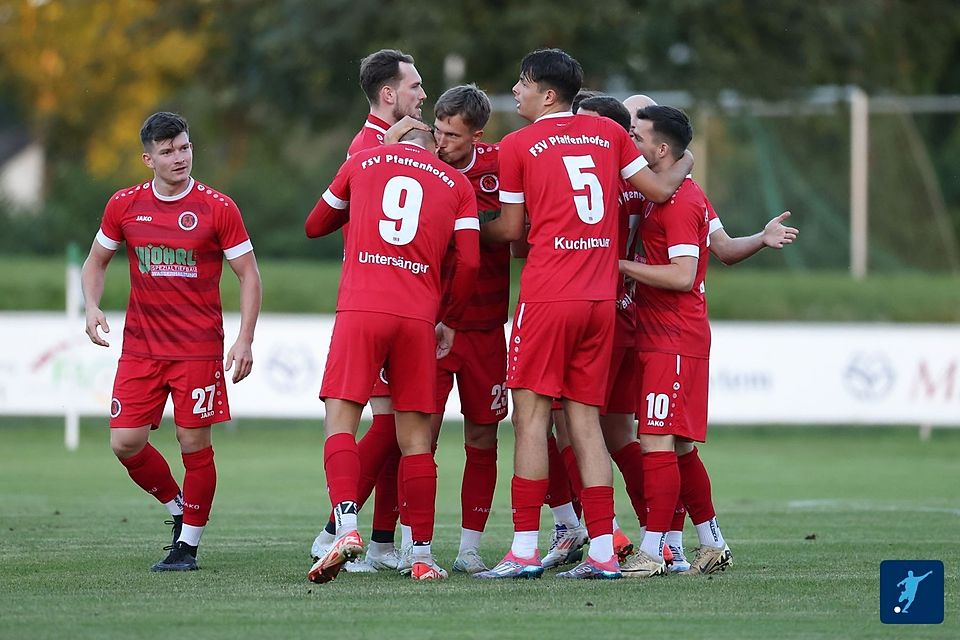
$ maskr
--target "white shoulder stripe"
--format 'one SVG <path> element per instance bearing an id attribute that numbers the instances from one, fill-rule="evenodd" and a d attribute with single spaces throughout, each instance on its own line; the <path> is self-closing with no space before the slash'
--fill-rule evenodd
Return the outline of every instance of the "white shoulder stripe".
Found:
<path id="1" fill-rule="evenodd" d="M 335 196 L 328 188 L 323 194 L 322 198 L 327 204 L 336 209 L 342 210 L 347 208 L 349 204 L 349 200 L 343 200 Z"/>
<path id="2" fill-rule="evenodd" d="M 120 246 L 120 242 L 113 239 L 109 237 L 100 229 L 96 236 L 96 240 L 106 249 L 114 251 L 118 250 Z"/>
<path id="3" fill-rule="evenodd" d="M 723 224 L 719 218 L 714 218 L 710 220 L 708 233 L 711 234 L 716 231 L 723 228 Z"/>
<path id="4" fill-rule="evenodd" d="M 522 204 L 525 202 L 524 193 L 520 192 L 519 193 L 506 191 L 501 189 L 499 192 L 499 198 L 501 203 L 512 204 Z"/>
<path id="5" fill-rule="evenodd" d="M 232 260 L 253 251 L 252 243 L 249 239 L 235 246 L 224 250 L 223 253 L 227 260 Z"/>
<path id="6" fill-rule="evenodd" d="M 674 245 L 668 248 L 668 256 L 671 260 L 676 257 L 689 256 L 699 258 L 699 248 L 697 245 L 689 244 L 677 244 L 679 245 Z"/>
<path id="7" fill-rule="evenodd" d="M 456 219 L 454 227 L 454 231 L 467 230 L 474 230 L 479 231 L 480 229 L 479 219 L 475 217 L 465 217 Z"/>
<path id="8" fill-rule="evenodd" d="M 649 165 L 647 161 L 642 155 L 620 170 L 620 174 L 623 179 L 628 179 Z"/>

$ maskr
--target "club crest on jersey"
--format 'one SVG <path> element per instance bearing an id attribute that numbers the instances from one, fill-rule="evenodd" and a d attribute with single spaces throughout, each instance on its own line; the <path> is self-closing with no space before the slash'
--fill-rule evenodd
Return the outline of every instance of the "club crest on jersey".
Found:
<path id="1" fill-rule="evenodd" d="M 479 181 L 479 185 L 481 190 L 486 193 L 494 193 L 498 191 L 499 187 L 499 182 L 498 177 L 494 174 L 484 174 Z"/>
<path id="2" fill-rule="evenodd" d="M 120 415 L 122 410 L 122 406 L 120 402 L 117 398 L 112 398 L 111 403 L 110 411 L 110 415 L 112 418 L 116 418 Z"/>
<path id="3" fill-rule="evenodd" d="M 190 231 L 197 227 L 198 221 L 198 217 L 193 211 L 183 211 L 178 218 L 178 226 L 185 231 Z"/>

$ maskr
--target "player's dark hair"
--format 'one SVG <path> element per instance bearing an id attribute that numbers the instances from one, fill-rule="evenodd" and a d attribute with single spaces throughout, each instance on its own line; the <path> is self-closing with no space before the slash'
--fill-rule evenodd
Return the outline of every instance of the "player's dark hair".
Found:
<path id="1" fill-rule="evenodd" d="M 436 118 L 445 119 L 459 115 L 465 124 L 473 131 L 481 130 L 488 122 L 491 112 L 491 103 L 485 92 L 480 89 L 474 84 L 452 87 L 444 92 L 437 100 L 434 110 Z"/>
<path id="2" fill-rule="evenodd" d="M 621 102 L 612 96 L 601 95 L 587 98 L 583 100 L 579 103 L 579 110 L 589 110 L 615 121 L 619 124 L 628 132 L 630 131 L 631 120 L 629 112 Z"/>
<path id="3" fill-rule="evenodd" d="M 379 100 L 379 92 L 383 86 L 397 83 L 400 78 L 400 62 L 414 64 L 414 58 L 398 50 L 392 49 L 383 49 L 362 58 L 360 68 L 360 85 L 371 104 L 377 104 Z"/>
<path id="4" fill-rule="evenodd" d="M 582 102 L 586 99 L 599 96 L 604 95 L 602 92 L 594 90 L 582 89 L 576 94 L 571 103 L 571 110 L 573 113 L 577 113 Z"/>
<path id="5" fill-rule="evenodd" d="M 638 110 L 637 119 L 652 121 L 654 133 L 670 146 L 673 157 L 677 160 L 681 157 L 693 138 L 693 130 L 688 117 L 683 111 L 669 106 L 654 105 Z"/>
<path id="6" fill-rule="evenodd" d="M 416 128 L 412 128 L 402 136 L 401 135 L 400 141 L 409 142 L 414 142 L 420 144 L 426 148 L 430 148 L 436 146 L 436 142 L 433 130 L 427 131 Z"/>
<path id="7" fill-rule="evenodd" d="M 583 76 L 582 68 L 578 61 L 565 52 L 559 49 L 540 49 L 527 54 L 520 63 L 520 77 L 544 87 L 553 89 L 561 102 L 570 104 L 582 86 Z"/>
<path id="8" fill-rule="evenodd" d="M 186 120 L 178 114 L 169 112 L 157 112 L 147 118 L 140 131 L 140 139 L 145 150 L 157 142 L 172 139 L 185 132 L 189 135 L 188 125 Z"/>

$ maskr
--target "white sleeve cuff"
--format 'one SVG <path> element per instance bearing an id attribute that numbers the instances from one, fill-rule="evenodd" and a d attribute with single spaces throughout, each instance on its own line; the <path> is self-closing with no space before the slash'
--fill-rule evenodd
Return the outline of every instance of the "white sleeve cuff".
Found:
<path id="1" fill-rule="evenodd" d="M 227 260 L 232 260 L 253 251 L 252 243 L 249 239 L 231 248 L 226 249 L 222 252 Z"/>
<path id="2" fill-rule="evenodd" d="M 341 210 L 347 209 L 349 204 L 349 200 L 343 200 L 337 197 L 328 189 L 323 193 L 322 198 L 327 204 L 336 209 Z"/>
<path id="3" fill-rule="evenodd" d="M 114 251 L 118 250 L 120 246 L 120 242 L 113 239 L 109 237 L 100 229 L 96 236 L 96 240 L 106 249 Z"/>
<path id="4" fill-rule="evenodd" d="M 475 217 L 467 217 L 456 219 L 454 229 L 455 231 L 466 230 L 473 230 L 480 231 L 480 226 L 479 219 Z"/>
<path id="5" fill-rule="evenodd" d="M 710 220 L 708 234 L 711 234 L 720 229 L 724 228 L 721 221 L 718 217 Z"/>
<path id="6" fill-rule="evenodd" d="M 501 190 L 499 192 L 499 198 L 501 203 L 510 204 L 523 204 L 525 200 L 523 192 L 512 192 Z"/>
<path id="7" fill-rule="evenodd" d="M 668 248 L 668 258 L 672 259 L 676 257 L 687 256 L 699 258 L 699 248 L 697 245 L 689 244 L 680 244 L 678 245 L 674 245 Z"/>
<path id="8" fill-rule="evenodd" d="M 625 167 L 621 169 L 620 174 L 623 179 L 628 179 L 649 165 L 647 161 L 642 155 L 636 159 Z"/>

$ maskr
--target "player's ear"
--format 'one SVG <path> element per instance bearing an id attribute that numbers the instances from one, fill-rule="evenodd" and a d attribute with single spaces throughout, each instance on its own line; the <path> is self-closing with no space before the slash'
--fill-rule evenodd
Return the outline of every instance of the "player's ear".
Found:
<path id="1" fill-rule="evenodd" d="M 152 158 L 152 156 L 145 151 L 142 155 L 142 160 L 146 167 L 150 168 L 151 170 L 154 169 L 154 164 Z"/>
<path id="2" fill-rule="evenodd" d="M 485 130 L 481 129 L 473 132 L 472 139 L 473 143 L 475 144 L 479 142 L 483 136 Z"/>
<path id="3" fill-rule="evenodd" d="M 392 105 L 395 103 L 395 92 L 393 88 L 388 84 L 386 84 L 381 87 L 379 94 L 381 103 Z"/>

